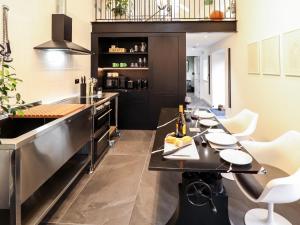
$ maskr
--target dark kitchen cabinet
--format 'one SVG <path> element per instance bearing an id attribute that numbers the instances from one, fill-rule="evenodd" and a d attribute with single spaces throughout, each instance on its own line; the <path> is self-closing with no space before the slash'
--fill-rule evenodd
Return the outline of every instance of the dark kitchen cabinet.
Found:
<path id="1" fill-rule="evenodd" d="M 149 59 L 151 74 L 151 89 L 152 93 L 171 94 L 176 95 L 178 94 L 179 66 L 178 50 L 179 48 L 179 41 L 177 36 L 154 36 L 149 39 L 149 49 L 150 55 Z"/>
<path id="2" fill-rule="evenodd" d="M 119 122 L 119 128 L 122 129 L 151 129 L 149 121 L 150 116 L 149 111 L 149 96 L 147 91 L 139 90 L 129 90 L 125 92 L 124 91 L 120 92 L 119 101 L 119 116 L 118 114 Z"/>
<path id="3" fill-rule="evenodd" d="M 150 116 L 151 129 L 156 129 L 157 125 L 158 125 L 158 121 L 161 108 L 171 108 L 178 107 L 179 101 L 178 96 L 176 95 L 171 95 L 153 94 L 151 95 L 150 104 L 150 108 L 151 118 Z M 174 117 L 176 116 L 178 115 L 174 115 Z"/>
<path id="4" fill-rule="evenodd" d="M 92 48 L 96 55 L 92 55 L 92 74 L 99 79 L 99 84 L 103 86 L 103 78 L 107 71 L 114 72 L 114 68 L 105 68 L 115 61 L 120 60 L 129 63 L 139 57 L 131 54 L 122 54 L 116 55 L 107 53 L 107 48 L 111 45 L 115 43 L 122 47 L 127 48 L 142 41 L 147 43 L 147 51 L 145 54 L 148 59 L 148 67 L 141 70 L 116 70 L 117 72 L 131 80 L 145 79 L 148 80 L 148 89 L 136 89 L 120 90 L 119 103 L 118 124 L 120 129 L 156 129 L 158 118 L 161 108 L 166 107 L 178 107 L 178 105 L 184 103 L 184 99 L 186 91 L 186 33 L 111 33 L 103 31 L 102 33 L 92 33 Z"/>
<path id="5" fill-rule="evenodd" d="M 184 102 L 185 92 L 185 65 L 186 61 L 185 44 L 185 37 L 179 34 L 160 34 L 160 35 L 149 37 L 149 61 L 151 77 L 150 80 L 150 88 L 151 92 L 150 99 L 151 125 L 152 129 L 156 128 L 159 115 L 161 108 L 166 107 L 176 107 Z"/>

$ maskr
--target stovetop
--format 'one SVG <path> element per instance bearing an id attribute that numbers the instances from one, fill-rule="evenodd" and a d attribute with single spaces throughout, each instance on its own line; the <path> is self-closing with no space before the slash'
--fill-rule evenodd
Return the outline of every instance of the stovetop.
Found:
<path id="1" fill-rule="evenodd" d="M 90 105 L 95 104 L 100 101 L 104 99 L 103 97 L 101 98 L 100 98 L 96 96 L 89 96 L 85 97 L 74 97 L 70 98 L 65 101 L 64 102 L 64 103 L 73 104 L 86 104 Z"/>

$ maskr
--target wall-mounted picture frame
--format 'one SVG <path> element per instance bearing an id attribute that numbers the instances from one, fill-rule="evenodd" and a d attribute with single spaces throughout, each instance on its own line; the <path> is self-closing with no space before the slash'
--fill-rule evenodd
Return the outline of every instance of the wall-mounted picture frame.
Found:
<path id="1" fill-rule="evenodd" d="M 282 35 L 283 41 L 282 39 L 283 47 L 283 73 L 287 76 L 295 76 L 300 77 L 300 29 L 285 33 Z"/>
<path id="2" fill-rule="evenodd" d="M 248 46 L 248 74 L 253 75 L 260 75 L 260 46 L 259 42 L 254 42 L 256 43 L 250 43 Z"/>
<path id="3" fill-rule="evenodd" d="M 280 53 L 280 37 L 279 35 L 266 39 L 262 40 L 261 47 L 261 59 L 262 73 L 263 75 L 280 76 L 281 72 Z"/>

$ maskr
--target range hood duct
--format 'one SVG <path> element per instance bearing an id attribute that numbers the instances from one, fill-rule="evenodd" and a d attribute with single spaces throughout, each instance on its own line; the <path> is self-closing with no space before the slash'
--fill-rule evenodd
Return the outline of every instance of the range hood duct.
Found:
<path id="1" fill-rule="evenodd" d="M 67 8 L 67 1 L 65 0 L 57 0 L 56 3 L 56 14 L 65 14 L 66 16 Z"/>
<path id="2" fill-rule="evenodd" d="M 43 50 L 52 50 L 63 51 L 67 53 L 67 54 L 80 55 L 90 55 L 93 53 L 87 49 L 80 46 L 72 42 L 72 18 L 69 17 L 65 15 L 66 11 L 66 0 L 57 0 L 57 7 L 56 5 L 57 14 L 52 14 L 52 40 L 49 41 L 35 47 L 34 48 L 34 49 Z"/>

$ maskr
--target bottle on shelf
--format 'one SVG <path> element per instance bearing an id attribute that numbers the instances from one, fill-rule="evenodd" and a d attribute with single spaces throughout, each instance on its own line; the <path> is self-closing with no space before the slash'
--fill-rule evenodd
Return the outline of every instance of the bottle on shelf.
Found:
<path id="1" fill-rule="evenodd" d="M 138 66 L 139 68 L 143 67 L 143 63 L 142 58 L 139 58 L 138 61 Z"/>
<path id="2" fill-rule="evenodd" d="M 179 105 L 179 114 L 178 118 L 176 122 L 176 133 L 175 131 L 176 137 L 181 138 L 185 136 L 186 136 L 186 121 L 184 115 L 183 105 Z"/>

